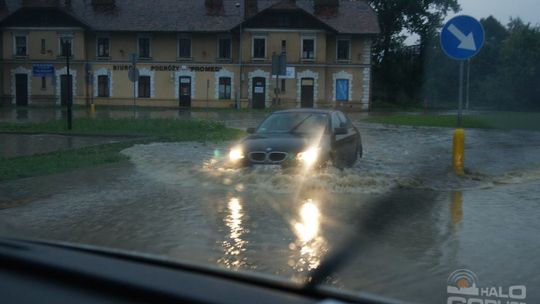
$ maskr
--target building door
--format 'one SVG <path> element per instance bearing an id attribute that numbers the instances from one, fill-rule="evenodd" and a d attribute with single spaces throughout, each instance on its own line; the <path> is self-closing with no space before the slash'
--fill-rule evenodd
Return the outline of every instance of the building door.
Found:
<path id="1" fill-rule="evenodd" d="M 191 77 L 187 76 L 183 76 L 179 78 L 179 107 L 191 107 Z"/>
<path id="2" fill-rule="evenodd" d="M 60 95 L 61 105 L 65 107 L 68 103 L 70 90 L 69 92 L 70 88 L 72 93 L 73 90 L 72 85 L 72 75 L 69 75 L 69 84 L 68 81 L 68 76 L 66 75 L 61 75 L 60 78 L 61 85 L 60 86 Z"/>
<path id="3" fill-rule="evenodd" d="M 313 108 L 314 104 L 314 79 L 312 78 L 302 78 L 301 81 L 301 107 L 304 108 Z"/>
<path id="4" fill-rule="evenodd" d="M 337 79 L 336 82 L 336 101 L 349 101 L 349 80 L 347 79 Z"/>
<path id="5" fill-rule="evenodd" d="M 27 74 L 16 74 L 15 77 L 15 93 L 16 105 L 19 106 L 27 106 L 28 104 L 28 78 Z"/>
<path id="6" fill-rule="evenodd" d="M 266 79 L 263 77 L 254 77 L 252 81 L 252 90 L 253 106 L 251 106 L 255 109 L 263 109 L 265 108 L 266 86 Z"/>

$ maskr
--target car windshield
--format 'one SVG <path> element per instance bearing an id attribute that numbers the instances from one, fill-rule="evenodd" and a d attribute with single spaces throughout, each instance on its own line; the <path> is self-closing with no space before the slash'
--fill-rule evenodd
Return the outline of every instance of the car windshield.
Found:
<path id="1" fill-rule="evenodd" d="M 540 0 L 20 0 L 0 0 L 0 236 L 86 245 L 167 259 L 176 262 L 210 265 L 230 274 L 241 272 L 302 284 L 307 294 L 321 286 L 358 294 L 365 292 L 411 303 L 540 303 Z"/>
<path id="2" fill-rule="evenodd" d="M 256 132 L 260 134 L 275 133 L 319 133 L 327 128 L 328 124 L 328 115 L 323 113 L 297 112 L 291 112 L 289 113 L 278 113 L 270 115 L 258 128 Z"/>

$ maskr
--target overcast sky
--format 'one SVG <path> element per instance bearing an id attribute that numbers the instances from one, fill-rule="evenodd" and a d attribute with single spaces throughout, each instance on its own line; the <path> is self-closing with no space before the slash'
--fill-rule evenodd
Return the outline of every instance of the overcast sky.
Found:
<path id="1" fill-rule="evenodd" d="M 449 14 L 447 20 L 456 15 L 469 15 L 478 19 L 485 18 L 492 15 L 503 24 L 505 25 L 509 22 L 510 18 L 520 17 L 524 22 L 533 24 L 534 25 L 540 25 L 540 0 L 457 0 L 461 7 L 461 11 L 456 14 Z M 416 44 L 419 37 L 414 35 L 407 38 L 405 42 L 407 45 Z"/>
<path id="2" fill-rule="evenodd" d="M 492 15 L 502 23 L 507 24 L 510 18 L 519 17 L 524 21 L 534 24 L 540 24 L 540 0 L 458 0 L 459 3 L 462 9 L 458 14 L 463 14 L 470 15 L 479 19 Z"/>

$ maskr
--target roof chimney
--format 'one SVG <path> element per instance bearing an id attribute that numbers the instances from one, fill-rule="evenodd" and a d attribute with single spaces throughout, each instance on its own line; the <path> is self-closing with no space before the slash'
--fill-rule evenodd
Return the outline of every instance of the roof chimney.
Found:
<path id="1" fill-rule="evenodd" d="M 337 14 L 339 7 L 339 0 L 314 0 L 314 12 L 316 15 L 323 16 L 334 16 Z"/>
<path id="2" fill-rule="evenodd" d="M 245 0 L 244 4 L 244 8 L 245 12 L 244 17 L 246 19 L 250 18 L 254 16 L 258 13 L 258 6 L 257 4 L 258 0 Z"/>
<path id="3" fill-rule="evenodd" d="M 224 13 L 224 11 L 223 0 L 205 0 L 205 4 L 206 10 L 207 15 L 223 15 Z"/>

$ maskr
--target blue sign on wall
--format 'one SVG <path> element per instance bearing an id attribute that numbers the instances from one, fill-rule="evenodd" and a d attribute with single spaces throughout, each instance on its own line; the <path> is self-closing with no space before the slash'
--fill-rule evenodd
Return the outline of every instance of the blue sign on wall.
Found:
<path id="1" fill-rule="evenodd" d="M 45 77 L 54 76 L 55 72 L 55 70 L 53 64 L 41 63 L 37 63 L 33 64 L 33 76 L 36 77 Z"/>
<path id="2" fill-rule="evenodd" d="M 444 52 L 450 57 L 457 60 L 465 60 L 477 54 L 483 46 L 485 37 L 484 29 L 479 21 L 472 17 L 464 15 L 460 15 L 453 18 L 446 23 L 441 32 L 441 46 Z"/>

